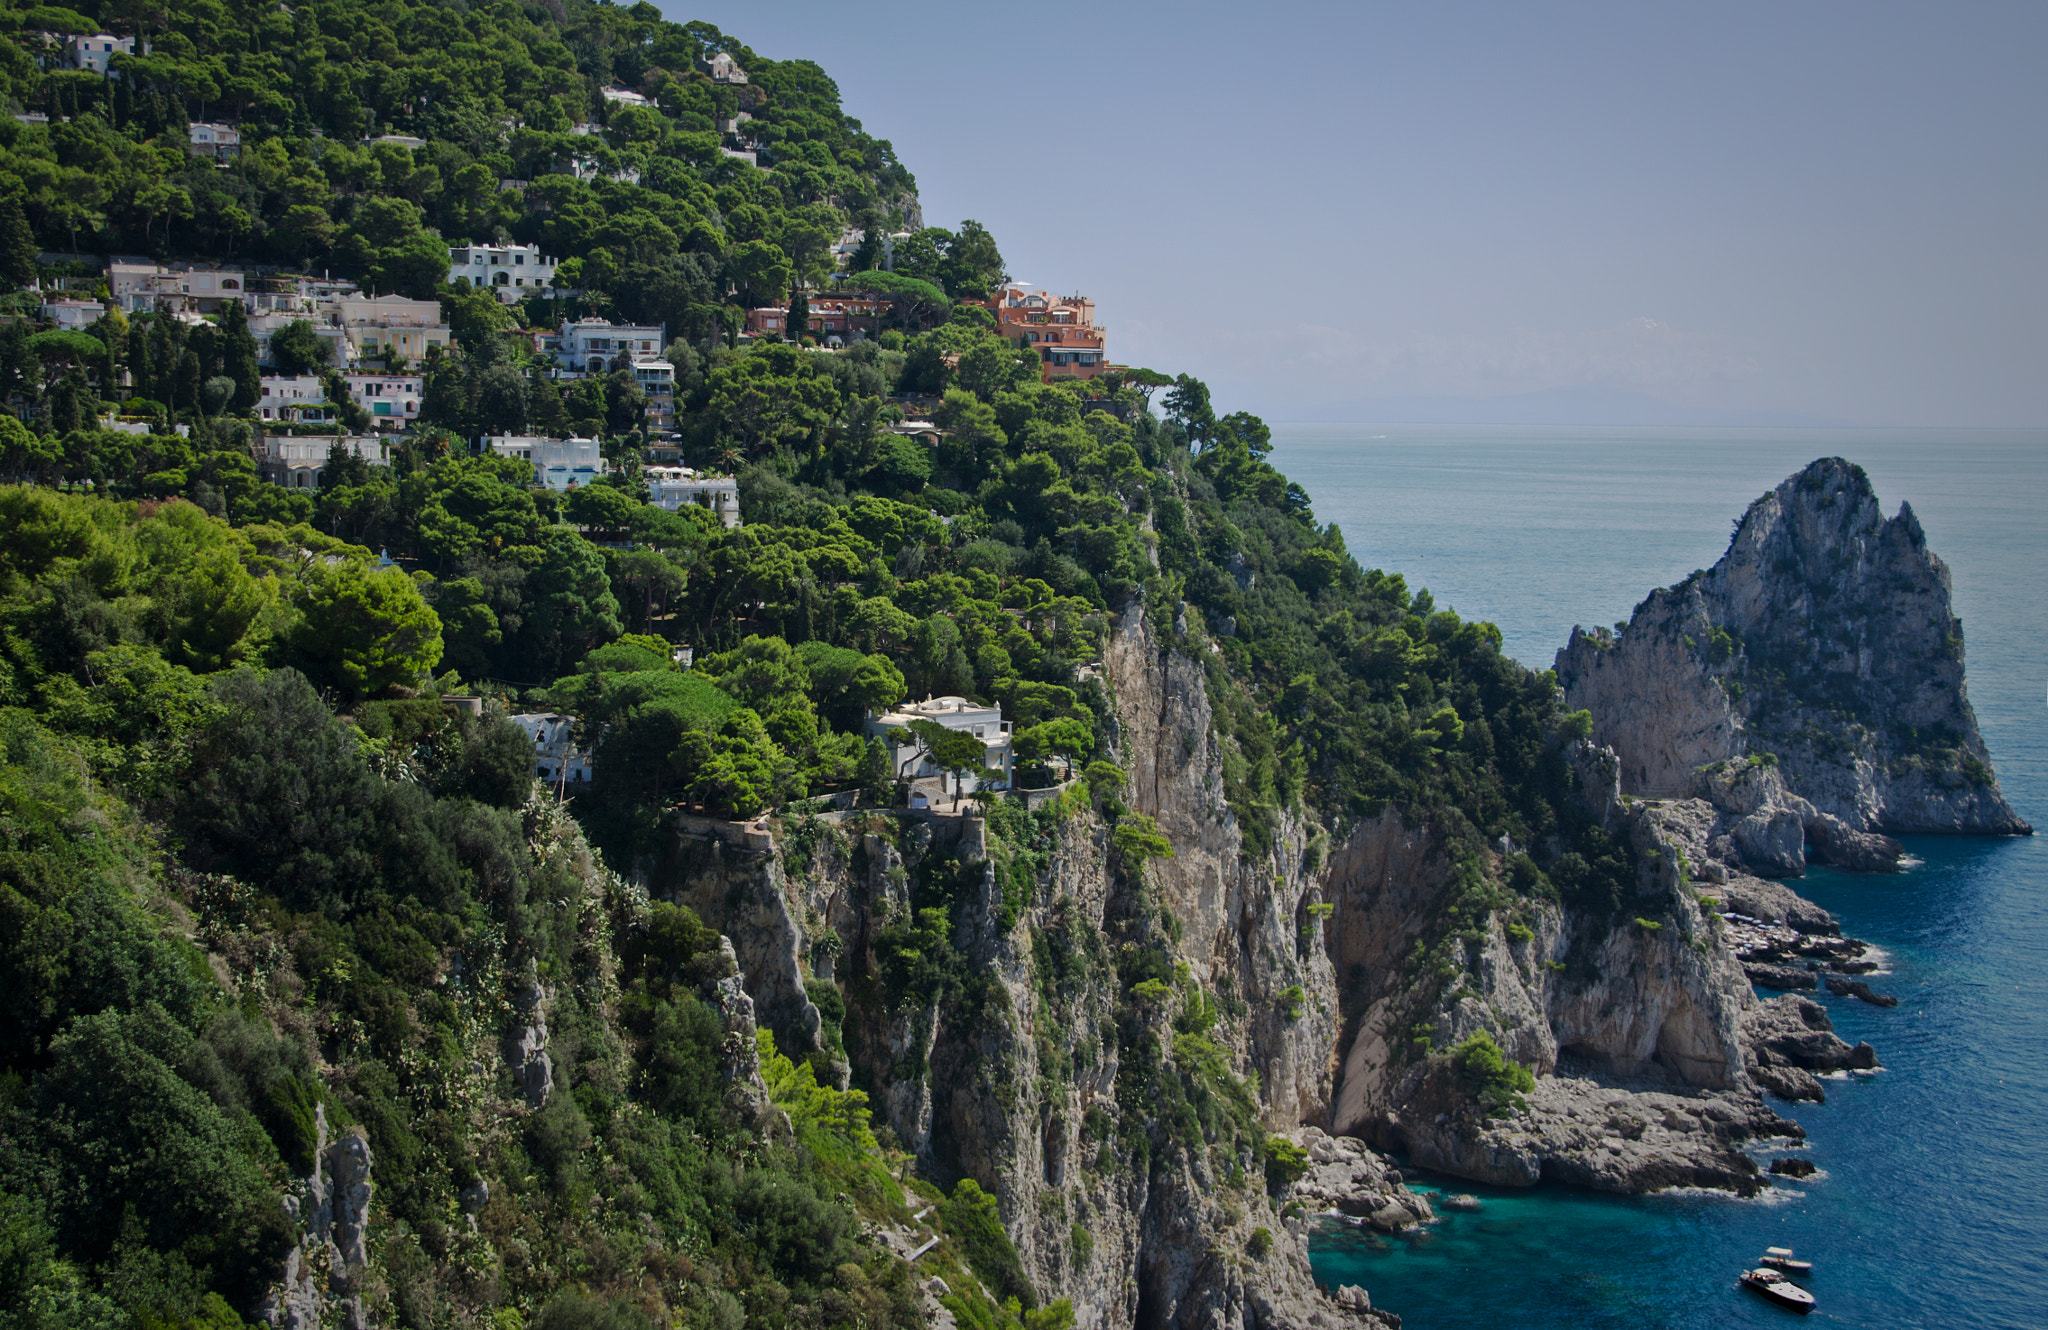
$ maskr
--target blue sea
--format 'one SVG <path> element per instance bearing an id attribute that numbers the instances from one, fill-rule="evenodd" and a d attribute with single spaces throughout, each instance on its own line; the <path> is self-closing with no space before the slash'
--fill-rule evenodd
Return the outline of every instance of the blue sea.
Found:
<path id="1" fill-rule="evenodd" d="M 1750 1201 L 1688 1193 L 1625 1200 L 1550 1186 L 1511 1193 L 1418 1174 L 1422 1186 L 1479 1194 L 1484 1206 L 1400 1239 L 1329 1230 L 1311 1244 L 1319 1282 L 1362 1285 L 1412 1330 L 1476 1327 L 1734 1327 L 1784 1325 L 1797 1318 L 1735 1288 L 1736 1274 L 1775 1244 L 1816 1262 L 1814 1322 L 1869 1327 L 2048 1327 L 2048 835 L 2013 840 L 1911 839 L 1918 866 L 1892 877 L 1813 872 L 1798 887 L 1889 957 L 1872 987 L 1902 999 L 1894 1010 L 1823 996 L 1843 1038 L 1874 1043 L 1886 1068 L 1872 1077 L 1829 1081 L 1826 1105 L 1778 1106 L 1805 1126 L 1817 1175 Z M 1510 654 L 1543 670 L 1573 627 L 1624 621 L 1647 592 L 1716 562 L 1746 504 L 1813 459 L 1838 454 L 1864 466 L 1889 514 L 1908 500 L 1952 574 L 1967 645 L 1968 688 L 2008 800 L 2048 834 L 2048 431 L 1596 429 L 1295 424 L 1275 427 L 1274 463 L 1311 493 L 1319 520 L 1336 522 L 1362 564 L 1398 572 L 1465 616 L 1498 623 Z"/>

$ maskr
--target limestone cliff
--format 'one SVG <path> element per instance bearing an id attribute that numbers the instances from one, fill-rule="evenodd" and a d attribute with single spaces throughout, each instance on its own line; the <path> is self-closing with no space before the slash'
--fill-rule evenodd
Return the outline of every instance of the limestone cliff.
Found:
<path id="1" fill-rule="evenodd" d="M 1445 935 L 1454 873 L 1432 837 L 1389 812 L 1356 830 L 1333 857 L 1325 890 L 1336 905 L 1330 948 L 1352 1013 L 1330 1125 L 1445 1172 L 1506 1186 L 1558 1180 L 1623 1193 L 1694 1184 L 1752 1193 L 1762 1185 L 1740 1141 L 1800 1131 L 1766 1107 L 1746 1069 L 1745 1025 L 1756 1000 L 1721 935 L 1721 920 L 1702 908 L 1683 854 L 1647 809 L 1616 797 L 1612 753 L 1582 746 L 1575 779 L 1609 834 L 1631 843 L 1642 868 L 1619 917 L 1578 913 L 1542 896 L 1519 902 L 1515 914 L 1492 913 L 1480 929 Z M 1538 1079 L 1521 1110 L 1488 1116 L 1442 1051 L 1482 1031 Z"/>
<path id="2" fill-rule="evenodd" d="M 1799 871 L 1804 843 L 1838 841 L 1837 860 L 1872 853 L 1839 832 L 2024 834 L 2030 830 L 2001 795 L 1966 692 L 1962 625 L 1952 612 L 1950 572 L 1931 550 L 1909 505 L 1886 520 L 1865 472 L 1840 458 L 1818 460 L 1750 505 L 1719 563 L 1643 601 L 1622 633 L 1576 629 L 1555 663 L 1569 706 L 1592 711 L 1595 739 L 1620 755 L 1623 787 L 1636 796 L 1683 796 L 1700 793 L 1699 769 L 1741 758 L 1776 761 L 1791 792 L 1827 820 L 1817 828 L 1788 803 L 1775 831 L 1755 825 L 1757 866 L 1780 875 Z"/>
<path id="3" fill-rule="evenodd" d="M 1129 808 L 1156 819 L 1175 853 L 1140 867 L 1120 861 L 1104 818 L 1077 792 L 1062 812 L 1021 819 L 858 813 L 783 821 L 771 854 L 748 857 L 701 845 L 678 854 L 651 889 L 692 906 L 731 937 L 764 1022 L 795 1050 L 843 1043 L 845 1072 L 872 1095 L 876 1118 L 941 1186 L 970 1177 L 995 1197 L 1029 1280 L 1043 1298 L 1071 1298 L 1081 1327 L 1182 1326 L 1332 1327 L 1380 1322 L 1361 1294 L 1341 1303 L 1313 1285 L 1300 1206 L 1283 1215 L 1251 1153 L 1223 1150 L 1221 1142 L 1326 1119 L 1339 1014 L 1335 977 L 1312 905 L 1320 890 L 1305 851 L 1314 829 L 1290 819 L 1272 857 L 1248 860 L 1227 803 L 1202 670 L 1184 653 L 1155 642 L 1141 610 L 1129 611 L 1113 627 L 1102 671 L 1115 697 L 1116 754 L 1130 775 Z M 1155 1113 L 1166 1122 L 1151 1135 L 1132 1129 L 1124 1104 L 1180 1086 L 1188 1097 Z M 804 992 L 829 975 L 846 1004 L 842 1030 L 833 1030 Z M 1155 998 L 1133 997 L 1132 956 L 1170 957 Z M 950 970 L 941 982 L 922 966 L 942 953 Z M 1385 1207 L 1384 1168 L 1373 1167 L 1370 1182 Z M 932 900 L 951 901 L 937 937 Z"/>
<path id="4" fill-rule="evenodd" d="M 1690 1183 L 1750 1192 L 1762 1185 L 1740 1142 L 1799 1129 L 1763 1106 L 1745 1039 L 1759 1007 L 1712 914 L 1703 910 L 1680 844 L 1644 806 L 1620 798 L 1614 754 L 1585 742 L 1572 748 L 1575 787 L 1606 835 L 1629 844 L 1641 871 L 1621 916 L 1583 914 L 1539 893 L 1461 937 L 1446 925 L 1458 876 L 1437 833 L 1390 810 L 1332 836 L 1307 808 L 1281 813 L 1272 852 L 1249 856 L 1224 792 L 1223 759 L 1203 667 L 1207 639 L 1178 621 L 1166 641 L 1137 606 L 1113 622 L 1103 663 L 1126 802 L 1171 840 L 1173 856 L 1133 865 L 1113 845 L 1110 822 L 1076 789 L 1056 811 L 971 818 L 898 811 L 785 818 L 758 854 L 689 839 L 650 889 L 691 905 L 732 938 L 748 988 L 785 1048 L 816 1051 L 871 1094 L 877 1120 L 941 1186 L 970 1177 L 995 1197 L 1026 1274 L 1040 1296 L 1072 1298 L 1081 1327 L 1346 1324 L 1380 1316 L 1362 1290 L 1332 1297 L 1315 1289 L 1306 1262 L 1307 1207 L 1331 1207 L 1392 1228 L 1429 1217 L 1388 1164 L 1357 1144 L 1338 1151 L 1312 1129 L 1342 1132 L 1456 1175 L 1523 1186 L 1547 1178 L 1626 1192 Z M 1540 1078 L 1525 1110 L 1488 1118 L 1449 1076 L 1442 1050 L 1483 1029 Z M 1313 1162 L 1296 1192 L 1270 1193 L 1249 1152 L 1223 1148 L 1245 1128 L 1293 1135 Z M 1501 880 L 1518 848 L 1504 843 L 1483 874 Z"/>

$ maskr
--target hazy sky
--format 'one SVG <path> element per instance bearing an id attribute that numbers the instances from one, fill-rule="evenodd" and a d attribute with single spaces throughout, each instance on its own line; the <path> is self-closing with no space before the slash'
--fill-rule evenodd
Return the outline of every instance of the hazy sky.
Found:
<path id="1" fill-rule="evenodd" d="M 839 82 L 845 106 L 916 172 L 928 223 L 979 219 L 995 233 L 1015 278 L 1095 297 L 1116 360 L 1204 377 L 1220 405 L 1287 419 L 1374 418 L 1361 398 L 1489 395 L 1573 386 L 1631 390 L 1690 405 L 1766 409 L 1880 424 L 2043 425 L 2048 407 L 2048 4 L 1846 2 L 1553 4 L 1100 3 L 1071 5 L 784 1 L 663 6 L 671 19 L 712 21 L 765 56 L 815 59 Z"/>

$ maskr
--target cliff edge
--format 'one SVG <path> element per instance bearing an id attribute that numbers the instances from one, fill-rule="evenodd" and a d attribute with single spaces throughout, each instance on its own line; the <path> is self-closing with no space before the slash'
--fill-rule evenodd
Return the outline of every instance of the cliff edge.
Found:
<path id="1" fill-rule="evenodd" d="M 1842 833 L 2031 834 L 2000 792 L 1966 692 L 1962 625 L 1952 611 L 1950 571 L 1932 551 L 1909 505 L 1887 520 L 1864 470 L 1838 457 L 1817 460 L 1750 505 L 1719 563 L 1645 599 L 1621 633 L 1576 628 L 1555 664 L 1569 706 L 1592 712 L 1595 742 L 1615 749 L 1627 793 L 1655 797 L 1713 796 L 1702 770 L 1738 758 L 1777 763 L 1789 790 L 1813 810 L 1802 829 L 1808 850 Z M 1804 866 L 1795 846 L 1778 845 L 1772 876 L 1792 875 Z"/>

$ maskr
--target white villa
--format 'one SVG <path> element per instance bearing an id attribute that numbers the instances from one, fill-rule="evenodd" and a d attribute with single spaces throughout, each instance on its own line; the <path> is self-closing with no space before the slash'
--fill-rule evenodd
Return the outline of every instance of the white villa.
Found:
<path id="1" fill-rule="evenodd" d="M 557 333 L 543 335 L 540 350 L 553 354 L 561 367 L 573 374 L 606 372 L 613 357 L 624 354 L 636 360 L 659 355 L 666 345 L 665 326 L 615 325 L 600 317 L 563 322 Z"/>
<path id="2" fill-rule="evenodd" d="M 258 418 L 268 422 L 323 423 L 328 419 L 329 405 L 321 375 L 289 376 L 267 375 L 259 377 L 260 395 L 257 405 Z"/>
<path id="3" fill-rule="evenodd" d="M 542 780 L 571 784 L 582 784 L 591 781 L 590 755 L 574 750 L 574 718 L 560 713 L 521 713 L 509 717 L 531 737 L 535 753 L 535 775 Z"/>
<path id="4" fill-rule="evenodd" d="M 267 480 L 283 487 L 305 489 L 318 488 L 332 449 L 338 441 L 343 450 L 374 466 L 389 465 L 384 442 L 373 436 L 308 436 L 266 435 L 262 441 L 261 470 Z"/>
<path id="5" fill-rule="evenodd" d="M 538 244 L 524 245 L 472 245 L 450 249 L 450 268 L 447 280 L 466 279 L 472 287 L 511 288 L 547 288 L 556 274 L 560 260 L 543 254 Z"/>
<path id="6" fill-rule="evenodd" d="M 381 432 L 391 432 L 404 429 L 416 421 L 423 396 L 423 377 L 416 375 L 396 375 L 361 373 L 343 373 L 342 378 L 353 401 L 371 415 L 373 426 Z"/>
<path id="7" fill-rule="evenodd" d="M 606 470 L 598 439 L 593 438 L 574 438 L 559 440 L 537 436 L 485 436 L 479 443 L 499 456 L 530 462 L 535 472 L 535 482 L 558 492 L 589 485 Z"/>
<path id="8" fill-rule="evenodd" d="M 671 511 L 680 511 L 686 504 L 709 508 L 729 530 L 741 526 L 736 480 L 732 477 L 701 474 L 689 468 L 673 467 L 649 467 L 642 473 L 650 489 L 650 504 Z"/>
<path id="9" fill-rule="evenodd" d="M 978 704 L 957 696 L 943 696 L 903 705 L 878 715 L 869 715 L 863 732 L 882 739 L 891 752 L 892 769 L 901 778 L 913 780 L 945 774 L 930 759 L 920 744 L 898 744 L 887 737 L 890 729 L 905 728 L 914 720 L 931 720 L 950 730 L 968 732 L 983 740 L 985 748 L 984 768 L 999 773 L 999 779 L 989 782 L 988 789 L 1006 789 L 1009 785 L 1013 766 L 1012 723 L 1003 720 L 1000 706 Z M 979 776 L 962 776 L 956 794 L 970 794 L 983 787 Z"/>

